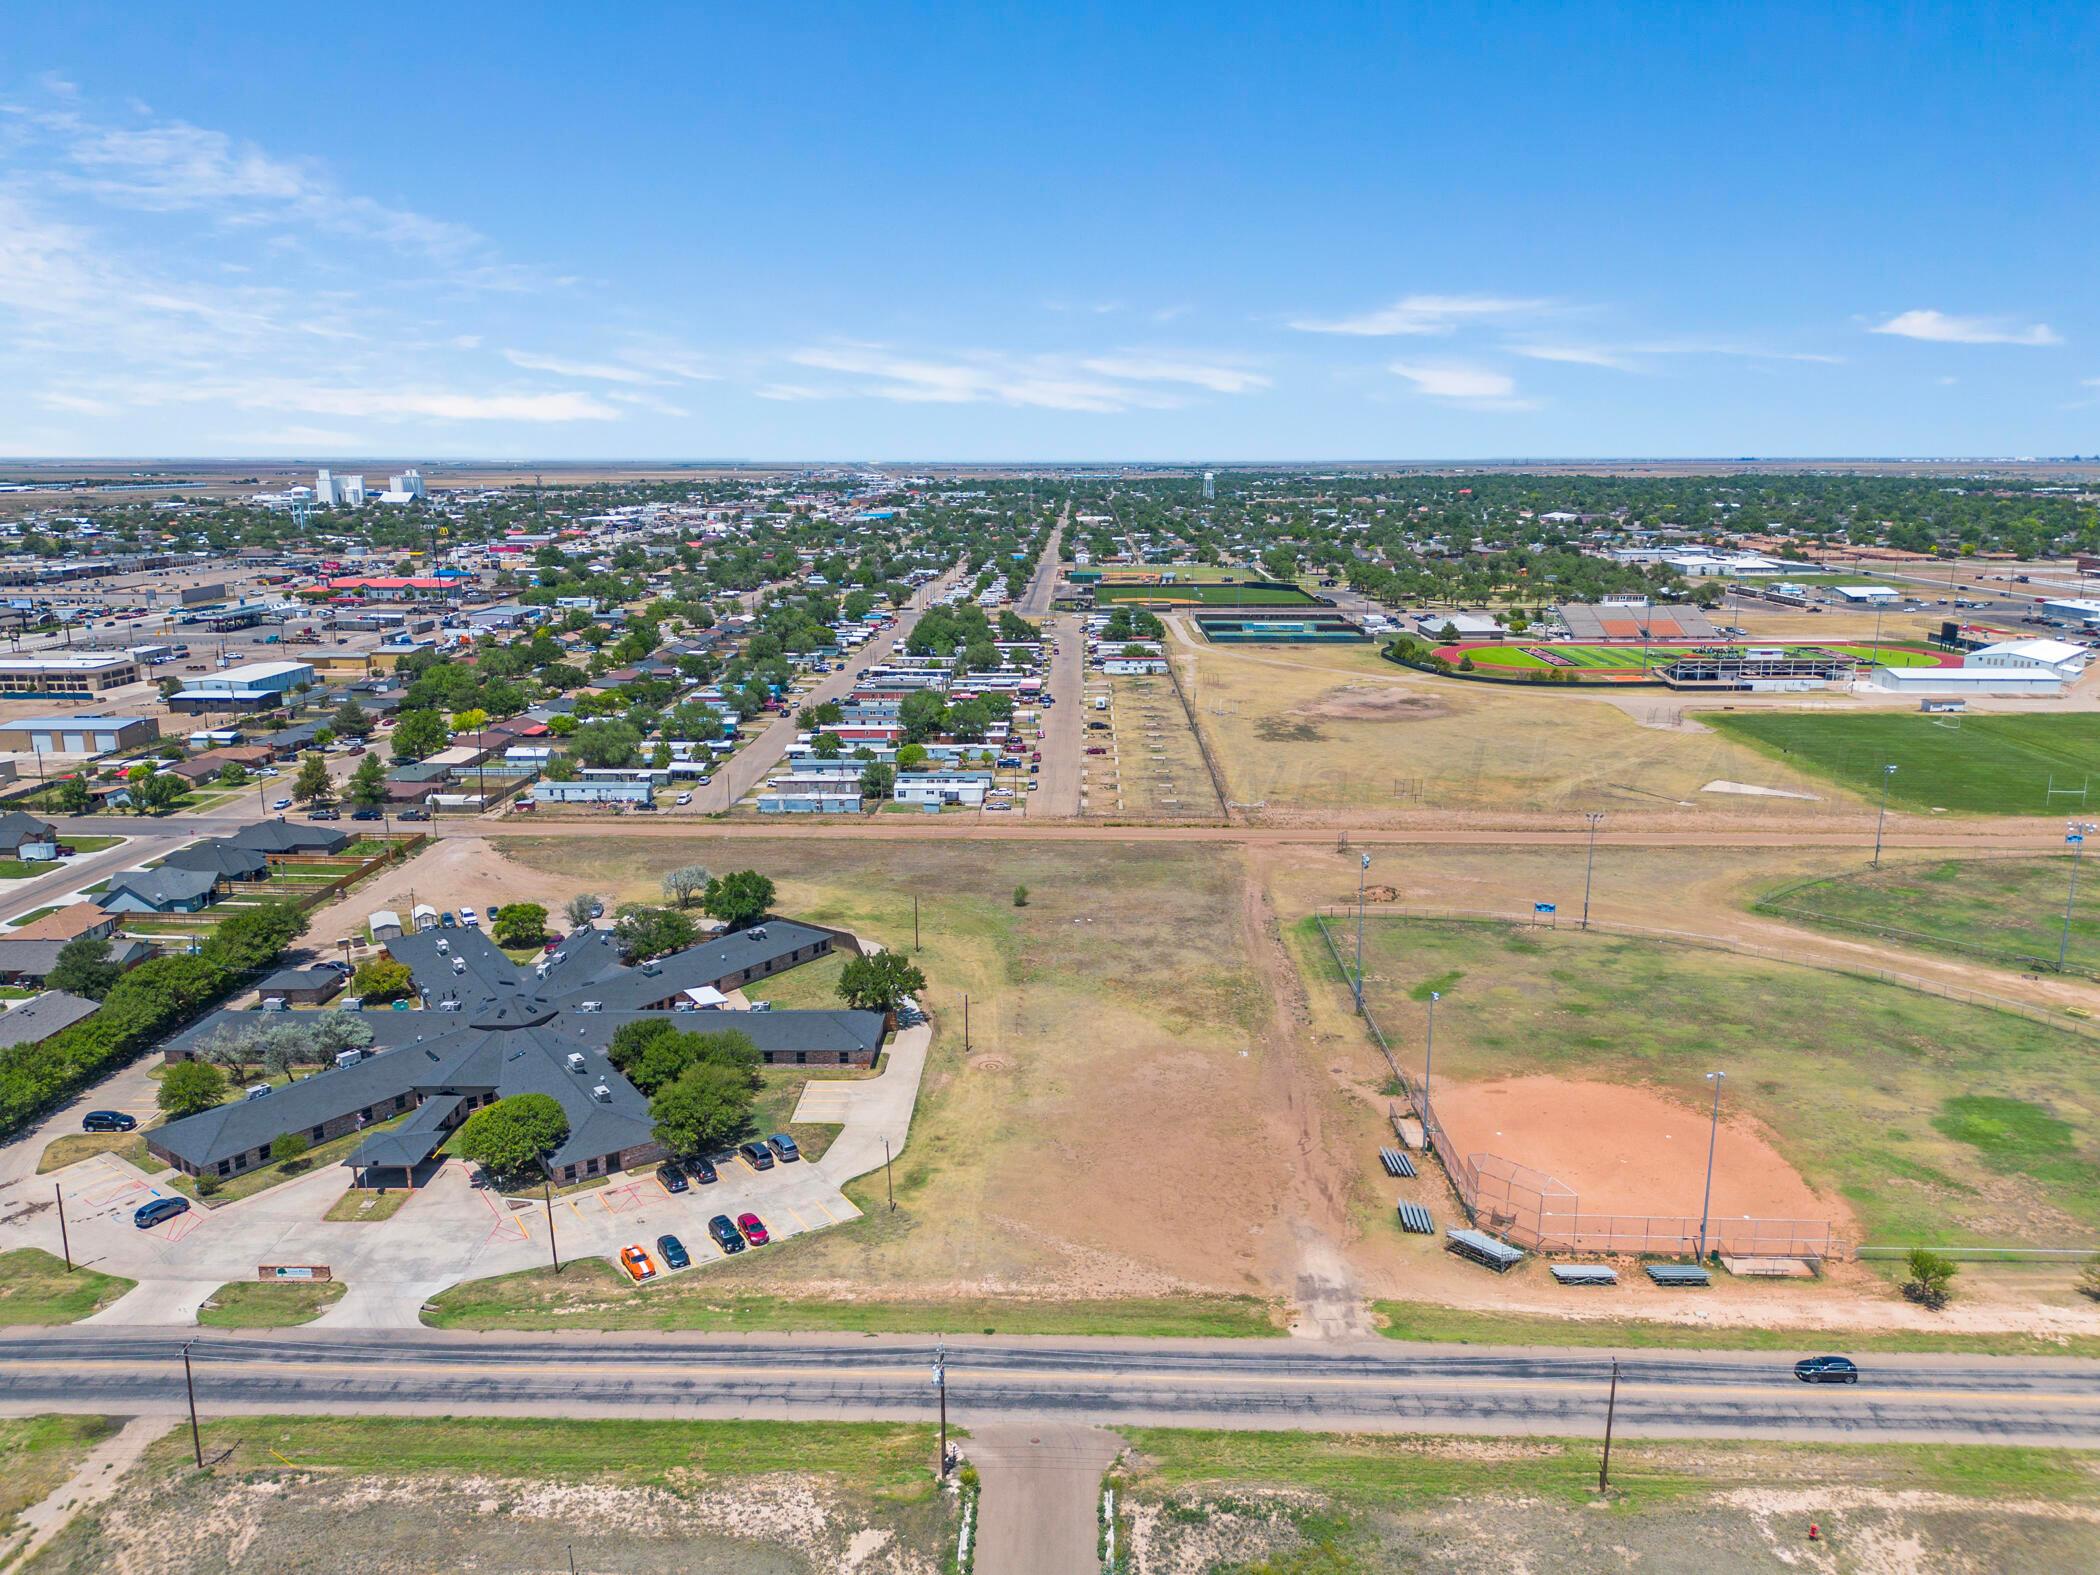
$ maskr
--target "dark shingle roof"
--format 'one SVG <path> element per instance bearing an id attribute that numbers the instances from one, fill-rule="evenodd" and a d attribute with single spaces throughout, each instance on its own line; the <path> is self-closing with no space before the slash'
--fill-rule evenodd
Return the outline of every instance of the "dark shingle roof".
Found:
<path id="1" fill-rule="evenodd" d="M 128 892 L 157 908 L 167 903 L 189 900 L 211 893 L 217 885 L 218 877 L 211 872 L 164 865 L 153 870 L 128 872 L 113 877 L 98 899 L 100 905 L 107 908 L 111 899 Z"/>
<path id="2" fill-rule="evenodd" d="M 268 853 L 334 853 L 348 845 L 350 839 L 344 832 L 330 827 L 276 820 L 251 824 L 235 832 L 229 840 L 239 845 Z"/>
<path id="3" fill-rule="evenodd" d="M 269 869 L 266 856 L 258 850 L 222 839 L 212 839 L 174 851 L 163 860 L 163 866 L 210 872 L 222 879 L 249 880 L 265 878 Z"/>
<path id="4" fill-rule="evenodd" d="M 98 1002 L 63 992 L 45 993 L 0 1015 L 0 1047 L 39 1043 L 93 1014 L 98 1008 Z"/>

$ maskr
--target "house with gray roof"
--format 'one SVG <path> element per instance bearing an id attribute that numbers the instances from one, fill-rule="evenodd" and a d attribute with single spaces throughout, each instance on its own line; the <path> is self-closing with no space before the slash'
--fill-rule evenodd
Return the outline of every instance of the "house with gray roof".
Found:
<path id="1" fill-rule="evenodd" d="M 104 892 L 95 898 L 98 906 L 110 913 L 163 913 L 200 911 L 212 901 L 220 878 L 209 870 L 192 870 L 165 865 L 151 870 L 126 872 L 112 878 Z"/>
<path id="2" fill-rule="evenodd" d="M 222 882 L 266 880 L 269 872 L 268 858 L 263 852 L 223 839 L 214 838 L 179 849 L 162 860 L 163 866 L 211 872 Z"/>
<path id="3" fill-rule="evenodd" d="M 54 826 L 22 811 L 8 811 L 0 814 L 0 855 L 12 858 L 19 857 L 21 848 L 26 844 L 52 843 L 57 839 Z"/>
<path id="4" fill-rule="evenodd" d="M 350 838 L 346 833 L 333 827 L 278 819 L 250 824 L 233 833 L 230 840 L 239 845 L 271 855 L 338 853 L 349 844 Z"/>
<path id="5" fill-rule="evenodd" d="M 17 939 L 0 934 L 0 984 L 41 983 L 55 966 L 59 955 L 70 942 L 58 939 Z M 152 948 L 143 942 L 118 938 L 108 942 L 108 960 L 121 968 L 128 969 L 150 956 Z"/>
<path id="6" fill-rule="evenodd" d="M 49 991 L 0 1014 L 0 1048 L 39 1044 L 94 1013 L 100 1003 L 61 991 Z"/>

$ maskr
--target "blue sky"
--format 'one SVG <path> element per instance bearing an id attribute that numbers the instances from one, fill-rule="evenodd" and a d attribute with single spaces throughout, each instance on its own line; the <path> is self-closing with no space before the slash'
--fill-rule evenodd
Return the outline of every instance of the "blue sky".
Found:
<path id="1" fill-rule="evenodd" d="M 2099 11 L 2095 8 L 1417 7 L 408 6 L 368 5 L 307 24 L 296 7 L 87 5 L 18 10 L 0 64 L 0 452 L 8 455 L 860 459 L 1339 459 L 1674 455 L 1982 455 L 2100 453 Z"/>

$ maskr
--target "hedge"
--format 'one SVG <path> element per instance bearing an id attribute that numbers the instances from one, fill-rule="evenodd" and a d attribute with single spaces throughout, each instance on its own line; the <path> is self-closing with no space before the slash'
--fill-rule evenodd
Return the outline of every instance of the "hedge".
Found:
<path id="1" fill-rule="evenodd" d="M 228 918 L 196 954 L 153 957 L 119 978 L 95 1013 L 39 1044 L 18 1044 L 0 1051 L 0 1140 L 17 1134 L 45 1111 L 60 1104 L 210 1008 L 272 960 L 307 927 L 303 916 L 288 904 L 267 903 Z"/>

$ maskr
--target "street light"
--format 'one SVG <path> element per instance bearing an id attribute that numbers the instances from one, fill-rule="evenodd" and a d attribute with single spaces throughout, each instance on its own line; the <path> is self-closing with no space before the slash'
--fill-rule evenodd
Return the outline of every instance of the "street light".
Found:
<path id="1" fill-rule="evenodd" d="M 1431 1120 L 1431 1086 L 1433 1074 L 1434 1030 L 1434 1011 L 1436 1003 L 1440 1000 L 1440 992 L 1431 991 L 1428 999 L 1425 1068 L 1423 1095 L 1424 1136 L 1426 1141 L 1428 1135 L 1427 1130 Z"/>
<path id="2" fill-rule="evenodd" d="M 1725 1072 L 1714 1071 L 1704 1075 L 1714 1086 L 1708 1159 L 1699 1238 L 1699 1259 L 1703 1262 L 1706 1256 L 1708 1224 L 1718 1122 L 1718 1109 Z"/>
<path id="3" fill-rule="evenodd" d="M 1363 941 L 1365 894 L 1365 880 L 1371 860 L 1367 851 L 1361 858 L 1359 877 L 1359 908 L 1356 935 L 1356 947 L 1354 993 L 1356 1008 L 1360 1015 L 1363 1010 Z"/>
<path id="4" fill-rule="evenodd" d="M 1884 781 L 1877 818 L 1876 834 L 1872 867 L 1879 869 L 1880 864 L 1887 800 L 1890 785 L 1897 768 L 1894 762 L 1884 765 Z"/>
<path id="5" fill-rule="evenodd" d="M 1580 928 L 1586 930 L 1588 925 L 1596 836 L 1598 827 L 1605 816 L 1605 812 L 1593 811 L 1584 813 L 1589 832 L 1582 917 Z"/>
<path id="6" fill-rule="evenodd" d="M 2071 822 L 2067 826 L 2066 843 L 2072 847 L 2074 854 L 2060 943 L 2058 964 L 2059 972 L 2064 971 L 2067 955 L 2068 942 L 2084 838 L 2086 833 L 2100 828 L 2092 823 Z"/>

